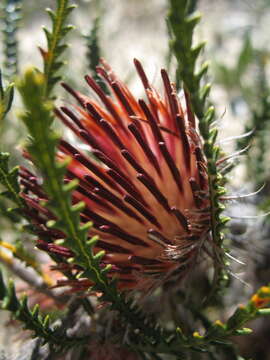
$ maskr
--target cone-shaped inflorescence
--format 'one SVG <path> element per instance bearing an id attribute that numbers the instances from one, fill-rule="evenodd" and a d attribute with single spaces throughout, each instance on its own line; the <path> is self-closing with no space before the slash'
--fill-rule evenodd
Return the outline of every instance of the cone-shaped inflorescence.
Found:
<path id="1" fill-rule="evenodd" d="M 115 75 L 105 61 L 101 59 L 101 64 L 96 70 L 111 92 L 111 96 L 106 95 L 99 85 L 90 77 L 86 75 L 86 81 L 96 96 L 88 97 L 63 84 L 64 88 L 75 98 L 77 104 L 54 110 L 57 117 L 78 137 L 79 142 L 72 144 L 63 139 L 59 143 L 59 159 L 71 158 L 65 178 L 67 184 L 75 178 L 80 182 L 73 194 L 74 205 L 82 200 L 87 204 L 81 212 L 81 223 L 92 221 L 94 225 L 89 235 L 99 235 L 100 239 L 95 246 L 95 251 L 105 250 L 106 254 L 103 258 L 101 264 L 113 264 L 109 276 L 116 276 L 119 280 L 118 286 L 122 289 L 150 290 L 171 278 L 181 279 L 196 261 L 201 251 L 205 249 L 210 226 L 209 211 L 208 181 L 205 161 L 195 119 L 188 100 L 188 94 L 183 95 L 183 104 L 181 104 L 173 83 L 171 83 L 165 70 L 160 70 L 165 94 L 161 96 L 151 85 L 139 61 L 135 59 L 135 66 L 144 87 L 147 100 L 141 99 L 137 101 L 128 89 Z M 24 188 L 22 195 L 28 207 L 26 210 L 31 217 L 43 240 L 38 240 L 38 247 L 64 260 L 58 267 L 64 270 L 73 266 L 65 260 L 73 256 L 72 251 L 60 245 L 58 240 L 64 238 L 64 233 L 47 227 L 48 220 L 54 220 L 54 216 L 44 205 L 47 199 L 40 185 L 39 179 L 26 168 L 20 168 L 21 183 Z M 91 285 L 88 280 L 81 279 L 59 283 L 72 285 L 76 290 L 83 290 Z M 82 152 L 80 142 L 84 143 L 87 150 Z"/>

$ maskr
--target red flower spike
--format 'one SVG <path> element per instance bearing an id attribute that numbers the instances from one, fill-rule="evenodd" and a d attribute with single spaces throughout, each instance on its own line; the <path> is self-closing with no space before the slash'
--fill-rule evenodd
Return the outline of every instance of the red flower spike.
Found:
<path id="1" fill-rule="evenodd" d="M 79 102 L 71 108 L 64 107 L 55 110 L 56 116 L 77 135 L 80 140 L 87 145 L 93 156 L 89 156 L 64 140 L 59 143 L 59 159 L 69 156 L 73 159 L 68 166 L 65 181 L 69 182 L 75 178 L 79 180 L 79 185 L 73 193 L 73 202 L 85 201 L 86 206 L 81 215 L 82 222 L 93 221 L 94 225 L 89 235 L 101 235 L 94 251 L 106 250 L 102 265 L 109 263 L 113 265 L 109 276 L 117 276 L 120 289 L 149 290 L 158 286 L 173 276 L 180 278 L 191 268 L 204 245 L 210 229 L 209 200 L 206 161 L 203 154 L 201 141 L 189 101 L 189 96 L 185 93 L 185 106 L 181 106 L 174 84 L 170 83 L 167 72 L 162 69 L 161 74 L 164 87 L 164 98 L 151 86 L 139 61 L 135 60 L 135 66 L 144 87 L 148 101 L 136 100 L 125 85 L 115 75 L 105 61 L 101 59 L 101 65 L 97 68 L 97 72 L 107 84 L 112 93 L 111 97 L 107 96 L 93 78 L 86 76 L 86 80 L 101 102 L 99 102 L 77 92 L 64 83 L 63 87 Z M 28 206 L 27 212 L 33 216 L 33 220 L 40 230 L 40 234 L 47 234 L 48 244 L 40 240 L 38 247 L 64 258 L 72 256 L 71 251 L 53 243 L 62 234 L 46 227 L 46 222 L 53 216 L 38 203 L 39 198 L 47 200 L 36 177 L 25 168 L 21 168 L 21 183 L 24 188 L 23 197 Z M 89 285 L 89 281 L 81 281 L 70 285 L 75 289 L 80 290 Z M 69 284 L 69 279 L 61 284 Z"/>

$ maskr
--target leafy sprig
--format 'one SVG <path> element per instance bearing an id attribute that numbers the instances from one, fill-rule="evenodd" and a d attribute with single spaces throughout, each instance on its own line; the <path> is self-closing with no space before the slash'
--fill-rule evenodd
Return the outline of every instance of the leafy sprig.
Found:
<path id="1" fill-rule="evenodd" d="M 102 55 L 101 53 L 102 53 L 100 45 L 99 35 L 100 29 L 100 25 L 102 17 L 101 18 L 102 11 L 98 11 L 98 14 L 93 21 L 92 27 L 91 28 L 88 34 L 83 37 L 85 37 L 87 49 L 86 56 L 88 64 L 88 67 L 91 72 L 92 77 L 97 81 L 105 93 L 109 92 L 102 78 L 97 75 L 96 68 L 99 64 L 100 59 Z"/>
<path id="2" fill-rule="evenodd" d="M 185 352 L 190 350 L 198 352 L 215 353 L 215 347 L 225 346 L 225 351 L 231 347 L 231 336 L 249 335 L 253 331 L 249 328 L 245 327 L 247 323 L 261 316 L 270 316 L 270 308 L 266 307 L 270 305 L 270 286 L 263 286 L 253 295 L 246 305 L 239 305 L 234 312 L 224 324 L 219 320 L 212 323 L 203 335 L 196 331 L 191 335 L 185 335 L 179 327 L 176 331 L 176 334 L 171 336 L 171 338 L 161 343 L 155 344 L 155 352 L 160 353 L 175 354 L 184 356 Z M 144 351 L 151 351 L 151 345 L 141 344 L 138 348 Z"/>
<path id="3" fill-rule="evenodd" d="M 206 43 L 200 43 L 196 46 L 193 46 L 193 40 L 194 30 L 200 19 L 199 14 L 190 14 L 190 2 L 187 0 L 169 0 L 170 6 L 168 20 L 172 36 L 171 45 L 178 64 L 176 77 L 178 83 L 182 82 L 185 90 L 190 100 L 193 110 L 199 121 L 199 126 L 200 132 L 204 140 L 204 153 L 207 160 L 207 164 L 209 188 L 209 194 L 211 205 L 211 227 L 213 246 L 215 257 L 215 273 L 212 291 L 209 297 L 210 299 L 216 292 L 227 278 L 227 275 L 224 269 L 227 263 L 222 249 L 224 236 L 222 231 L 229 218 L 221 215 L 225 207 L 219 198 L 227 191 L 224 187 L 224 178 L 218 169 L 217 162 L 220 157 L 221 149 L 216 143 L 218 132 L 217 128 L 213 126 L 215 115 L 214 107 L 208 104 L 208 97 L 211 86 L 210 84 L 201 85 L 202 78 L 207 72 L 209 63 L 205 62 L 197 71 L 198 65 L 198 58 Z"/>
<path id="4" fill-rule="evenodd" d="M 68 46 L 64 41 L 65 37 L 70 30 L 73 29 L 73 25 L 68 25 L 66 24 L 68 17 L 73 9 L 74 9 L 75 5 L 70 4 L 70 0 L 57 0 L 57 8 L 55 12 L 51 9 L 46 9 L 49 15 L 52 22 L 52 29 L 51 31 L 44 27 L 44 32 L 46 36 L 47 44 L 47 50 L 40 48 L 41 53 L 43 58 L 43 69 L 45 80 L 44 93 L 46 97 L 51 97 L 51 93 L 53 89 L 56 84 L 61 78 L 59 75 L 59 71 L 62 67 L 64 65 L 64 61 L 61 60 L 61 56 Z"/>
<path id="5" fill-rule="evenodd" d="M 35 337 L 43 338 L 43 344 L 48 343 L 57 351 L 61 351 L 79 344 L 83 344 L 90 339 L 83 337 L 79 338 L 73 337 L 68 337 L 62 329 L 50 326 L 50 316 L 46 315 L 45 317 L 40 314 L 39 306 L 35 304 L 33 310 L 29 309 L 27 302 L 27 296 L 24 296 L 20 301 L 17 297 L 13 281 L 9 281 L 8 285 L 6 285 L 3 279 L 2 273 L 0 270 L 0 309 L 10 311 L 15 319 L 20 321 L 24 324 L 24 328 L 33 331 Z"/>
<path id="6" fill-rule="evenodd" d="M 18 166 L 14 167 L 10 170 L 8 164 L 10 154 L 6 153 L 0 153 L 0 182 L 4 187 L 7 190 L 3 192 L 0 195 L 5 197 L 9 199 L 20 208 L 24 206 L 24 202 L 23 200 L 19 195 L 20 189 L 18 181 L 18 174 L 19 168 Z"/>
<path id="7" fill-rule="evenodd" d="M 17 34 L 19 26 L 20 21 L 22 16 L 21 12 L 22 6 L 22 0 L 3 0 L 1 6 L 0 4 L 0 9 L 2 13 L 1 19 L 2 25 L 1 27 L 3 36 L 4 54 L 4 72 L 7 77 L 12 77 L 17 74 L 18 70 L 18 47 Z"/>
<path id="8" fill-rule="evenodd" d="M 98 16 L 93 20 L 93 25 L 88 35 L 85 35 L 86 42 L 87 48 L 87 55 L 86 53 L 89 68 L 93 74 L 93 76 L 97 78 L 96 71 L 96 66 L 98 66 L 101 55 L 101 50 L 100 50 L 98 34 L 100 26 L 100 17 Z"/>

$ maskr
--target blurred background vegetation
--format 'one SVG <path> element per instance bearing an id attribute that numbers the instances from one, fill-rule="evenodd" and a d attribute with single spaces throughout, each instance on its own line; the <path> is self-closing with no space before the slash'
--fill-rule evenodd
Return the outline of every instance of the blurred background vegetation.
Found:
<path id="1" fill-rule="evenodd" d="M 199 40 L 206 39 L 207 45 L 204 55 L 205 59 L 210 60 L 210 80 L 213 84 L 212 100 L 216 107 L 219 119 L 220 141 L 224 143 L 224 149 L 229 153 L 250 147 L 232 162 L 234 169 L 230 176 L 230 193 L 240 195 L 254 192 L 264 186 L 257 195 L 231 202 L 227 211 L 232 218 L 228 240 L 233 249 L 233 255 L 245 265 L 232 264 L 232 271 L 236 277 L 230 285 L 234 288 L 222 298 L 226 305 L 225 317 L 230 313 L 230 309 L 257 288 L 270 281 L 270 234 L 269 217 L 255 217 L 270 211 L 270 87 L 269 83 L 270 67 L 270 0 L 199 0 L 193 2 L 193 6 L 203 13 L 203 20 L 196 33 Z M 172 79 L 175 73 L 175 64 L 169 51 L 167 29 L 165 19 L 167 8 L 167 0 L 150 0 L 146 2 L 141 0 L 73 0 L 79 8 L 71 14 L 70 22 L 77 28 L 69 35 L 70 47 L 66 55 L 67 64 L 63 71 L 65 81 L 75 85 L 77 89 L 87 90 L 82 77 L 88 73 L 94 74 L 94 68 L 101 55 L 138 96 L 143 92 L 138 83 L 132 61 L 135 56 L 140 60 L 153 83 L 159 87 L 158 70 L 163 67 L 168 68 Z M 49 26 L 48 16 L 44 11 L 44 7 L 54 7 L 54 0 L 2 0 L 0 6 L 0 62 L 4 81 L 11 81 L 29 65 L 41 66 L 42 61 L 38 48 L 46 43 L 41 29 L 42 25 Z M 16 113 L 21 107 L 19 97 L 15 93 L 15 103 L 7 118 L 0 125 L 0 151 L 11 151 L 13 164 L 22 162 L 20 151 L 25 134 L 23 129 L 16 119 Z M 241 354 L 255 360 L 270 360 L 270 326 L 268 321 L 260 319 L 256 322 L 254 334 L 243 338 L 240 344 Z M 1 233 L 11 238 L 10 223 L 0 218 Z M 57 91 L 62 102 L 67 98 L 57 84 Z M 216 306 L 221 310 L 224 305 L 221 300 Z M 9 341 L 2 335 L 3 345 Z M 216 311 L 213 307 L 213 318 Z"/>

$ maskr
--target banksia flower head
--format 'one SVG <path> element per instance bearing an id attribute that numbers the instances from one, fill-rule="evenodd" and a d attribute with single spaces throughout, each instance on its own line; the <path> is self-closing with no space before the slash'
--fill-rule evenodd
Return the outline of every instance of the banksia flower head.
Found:
<path id="1" fill-rule="evenodd" d="M 59 159 L 72 158 L 67 168 L 66 183 L 78 178 L 79 184 L 73 194 L 73 202 L 85 201 L 86 206 L 81 212 L 82 223 L 90 220 L 94 223 L 89 235 L 99 235 L 100 240 L 96 244 L 95 251 L 105 250 L 106 254 L 101 263 L 113 265 L 109 275 L 119 278 L 118 286 L 122 289 L 149 290 L 172 278 L 179 279 L 194 265 L 201 251 L 205 249 L 210 225 L 208 186 L 206 167 L 206 161 L 202 152 L 202 145 L 187 92 L 184 96 L 185 102 L 181 104 L 174 85 L 170 82 L 166 70 L 160 70 L 165 94 L 161 96 L 151 85 L 139 61 L 135 59 L 135 66 L 144 87 L 147 100 L 141 99 L 137 101 L 125 85 L 119 80 L 105 61 L 101 59 L 101 64 L 96 71 L 111 91 L 111 96 L 106 95 L 98 84 L 90 77 L 86 75 L 86 80 L 96 97 L 88 97 L 63 84 L 64 88 L 75 98 L 78 104 L 55 110 L 56 116 L 86 145 L 87 151 L 81 151 L 78 144 L 71 144 L 63 139 L 59 143 Z M 55 244 L 55 240 L 63 238 L 63 233 L 46 228 L 46 221 L 53 218 L 49 210 L 43 207 L 38 200 L 46 198 L 36 176 L 26 169 L 21 167 L 21 181 L 25 189 L 22 195 L 28 206 L 28 213 L 47 240 L 39 240 L 38 247 L 63 258 L 73 257 L 69 249 Z M 80 290 L 90 285 L 88 280 L 74 281 L 71 285 Z M 62 263 L 63 268 L 69 265 Z"/>

